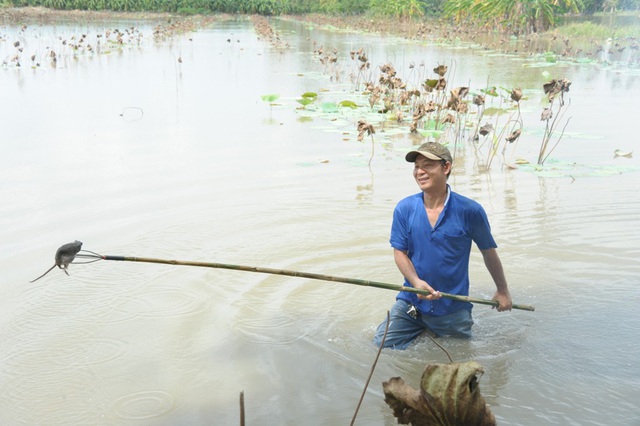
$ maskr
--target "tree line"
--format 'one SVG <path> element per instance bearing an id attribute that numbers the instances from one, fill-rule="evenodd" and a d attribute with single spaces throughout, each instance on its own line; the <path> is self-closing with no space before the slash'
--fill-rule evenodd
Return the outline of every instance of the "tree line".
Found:
<path id="1" fill-rule="evenodd" d="M 404 19 L 415 19 L 423 17 L 435 17 L 454 18 L 460 22 L 517 27 L 526 32 L 542 31 L 555 25 L 557 17 L 566 14 L 605 12 L 628 10 L 636 11 L 640 9 L 640 0 L 441 0 L 4 0 L 0 0 L 0 4 L 16 7 L 30 6 L 64 10 L 102 10 L 124 12 L 160 12 L 194 14 L 225 13 L 234 14 L 258 14 L 268 16 L 295 14 L 317 13 L 335 15 L 365 15 Z"/>

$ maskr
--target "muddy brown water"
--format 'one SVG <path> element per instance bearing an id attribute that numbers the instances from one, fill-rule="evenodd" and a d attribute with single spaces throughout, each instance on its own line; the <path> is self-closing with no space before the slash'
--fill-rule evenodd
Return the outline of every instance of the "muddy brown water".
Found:
<path id="1" fill-rule="evenodd" d="M 391 132 L 377 131 L 372 162 L 370 138 L 357 142 L 355 113 L 313 113 L 297 110 L 300 94 L 313 90 L 326 102 L 354 98 L 348 50 L 366 48 L 373 67 L 392 61 L 402 77 L 425 75 L 440 62 L 453 67 L 452 85 L 523 87 L 527 98 L 522 104 L 525 130 L 513 156 L 535 163 L 541 139 L 542 84 L 553 77 L 572 80 L 566 134 L 541 171 L 525 165 L 509 170 L 499 156 L 485 172 L 486 149 L 465 141 L 457 147 L 451 187 L 481 202 L 488 213 L 515 302 L 536 305 L 536 312 L 498 313 L 482 305 L 475 306 L 475 337 L 471 341 L 439 340 L 456 361 L 476 360 L 486 368 L 480 387 L 501 425 L 630 425 L 639 424 L 637 352 L 640 236 L 639 151 L 630 157 L 614 157 L 614 150 L 638 151 L 637 116 L 640 76 L 636 58 L 611 64 L 548 63 L 496 53 L 333 31 L 285 21 L 272 22 L 290 48 L 279 50 L 258 39 L 249 20 L 236 20 L 154 44 L 149 22 L 2 27 L 0 51 L 7 64 L 0 69 L 2 140 L 0 160 L 0 262 L 2 274 L 0 308 L 0 424 L 129 424 L 238 424 L 238 394 L 244 390 L 247 424 L 347 424 L 351 419 L 374 359 L 373 331 L 393 302 L 394 292 L 335 283 L 233 271 L 107 261 L 70 267 L 70 278 L 57 269 L 35 284 L 27 283 L 49 265 L 58 246 L 78 238 L 86 248 L 104 254 L 218 262 L 296 270 L 401 284 L 387 241 L 392 210 L 398 200 L 418 190 L 402 155 L 420 140 Z M 448 362 L 444 353 L 425 338 L 406 351 L 383 351 L 358 416 L 357 425 L 392 425 L 396 422 L 383 400 L 381 382 L 397 375 L 416 386 L 426 362 Z M 144 35 L 140 43 L 106 47 L 92 54 L 59 50 L 55 68 L 47 62 L 47 51 L 66 37 L 134 24 Z M 472 296 L 490 298 L 494 288 L 475 248 L 471 262 Z M 320 45 L 338 50 L 340 68 L 324 68 L 313 51 Z M 10 62 L 17 39 L 25 46 L 20 69 Z M 272 107 L 260 98 L 267 93 L 281 96 Z M 30 54 L 36 54 L 41 66 L 32 69 Z"/>

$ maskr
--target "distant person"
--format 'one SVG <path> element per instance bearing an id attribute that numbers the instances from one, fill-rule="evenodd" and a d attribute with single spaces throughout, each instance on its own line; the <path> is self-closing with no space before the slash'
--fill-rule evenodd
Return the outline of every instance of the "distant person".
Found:
<path id="1" fill-rule="evenodd" d="M 390 322 L 384 346 L 397 349 L 405 349 L 420 335 L 428 329 L 437 336 L 449 336 L 470 337 L 473 323 L 471 303 L 442 298 L 439 292 L 469 296 L 469 261 L 472 241 L 476 244 L 482 254 L 486 266 L 497 288 L 493 299 L 497 301 L 499 312 L 512 310 L 512 302 L 507 283 L 485 211 L 479 203 L 452 191 L 447 182 L 452 166 L 452 157 L 449 150 L 439 143 L 427 142 L 405 156 L 406 161 L 414 163 L 413 175 L 421 191 L 400 201 L 394 210 L 390 241 L 393 250 L 395 263 L 405 279 L 404 286 L 427 290 L 432 294 L 427 296 L 403 291 L 398 294 L 390 313 Z M 387 323 L 386 319 L 379 325 L 373 341 L 377 346 L 381 345 Z"/>

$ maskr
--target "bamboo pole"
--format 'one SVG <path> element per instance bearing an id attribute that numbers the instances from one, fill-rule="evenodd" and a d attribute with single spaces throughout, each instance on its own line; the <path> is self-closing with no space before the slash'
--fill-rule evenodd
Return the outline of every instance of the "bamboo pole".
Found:
<path id="1" fill-rule="evenodd" d="M 279 269 L 208 262 L 186 261 L 151 258 L 107 255 L 103 255 L 101 259 L 108 260 L 150 263 L 201 267 L 234 270 L 306 278 L 334 282 L 338 282 L 397 291 L 405 291 L 425 295 L 431 295 L 428 291 L 405 286 L 367 280 L 340 277 L 321 274 Z M 495 300 L 481 299 L 451 294 L 440 292 L 440 295 L 445 298 L 458 301 L 488 305 L 496 307 L 500 304 Z M 529 305 L 513 304 L 511 308 L 522 310 L 535 311 L 535 307 Z"/>

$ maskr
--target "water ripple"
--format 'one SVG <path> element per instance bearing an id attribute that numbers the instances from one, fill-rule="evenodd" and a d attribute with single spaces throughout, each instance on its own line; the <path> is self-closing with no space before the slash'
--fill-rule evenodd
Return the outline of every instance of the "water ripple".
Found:
<path id="1" fill-rule="evenodd" d="M 253 315 L 249 317 L 234 320 L 233 324 L 231 328 L 233 334 L 250 342 L 272 345 L 285 346 L 290 344 L 304 337 L 305 333 L 300 330 L 292 319 L 281 314 L 277 313 L 262 312 L 260 316 Z"/>
<path id="2" fill-rule="evenodd" d="M 112 403 L 117 414 L 121 419 L 128 420 L 148 420 L 162 417 L 171 412 L 175 409 L 176 405 L 174 396 L 168 392 L 160 390 L 148 390 L 134 393 L 120 397 Z"/>
<path id="3" fill-rule="evenodd" d="M 62 365 L 72 365 L 76 366 L 81 365 L 95 365 L 107 363 L 117 359 L 126 354 L 127 348 L 127 342 L 119 339 L 107 338 L 84 338 L 82 345 L 68 345 L 51 355 L 52 362 Z"/>
<path id="4" fill-rule="evenodd" d="M 209 301 L 200 294 L 196 292 L 186 289 L 168 288 L 151 289 L 143 294 L 139 294 L 131 298 L 118 306 L 115 310 L 124 313 L 155 317 L 160 316 L 164 317 L 169 316 L 184 316 L 193 314 L 207 310 L 209 306 Z"/>

